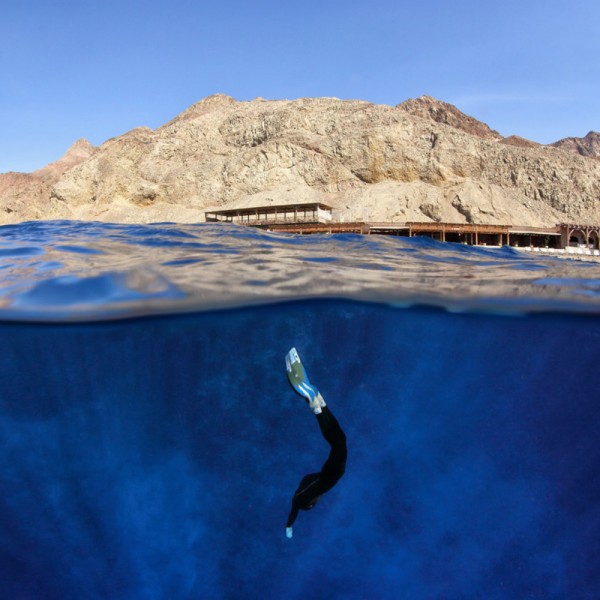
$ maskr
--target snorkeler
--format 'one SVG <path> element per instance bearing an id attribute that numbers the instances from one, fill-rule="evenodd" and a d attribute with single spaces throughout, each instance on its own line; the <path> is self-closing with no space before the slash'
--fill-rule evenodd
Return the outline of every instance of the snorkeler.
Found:
<path id="1" fill-rule="evenodd" d="M 286 367 L 289 380 L 294 389 L 307 400 L 310 408 L 316 416 L 322 435 L 331 447 L 329 455 L 320 472 L 306 475 L 302 480 L 292 499 L 292 506 L 286 527 L 286 536 L 292 539 L 293 531 L 292 527 L 300 510 L 309 510 L 313 508 L 323 494 L 331 489 L 344 474 L 347 458 L 346 437 L 336 419 L 326 405 L 324 400 L 317 388 L 309 382 L 308 378 L 295 348 L 292 348 L 286 356 Z"/>

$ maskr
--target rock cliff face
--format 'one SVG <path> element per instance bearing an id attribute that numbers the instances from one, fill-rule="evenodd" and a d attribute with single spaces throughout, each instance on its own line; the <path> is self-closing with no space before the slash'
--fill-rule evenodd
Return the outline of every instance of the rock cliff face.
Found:
<path id="1" fill-rule="evenodd" d="M 600 161 L 560 148 L 541 146 L 516 137 L 506 138 L 452 106 L 427 97 L 408 101 L 395 107 L 327 98 L 274 101 L 237 102 L 228 96 L 216 95 L 202 100 L 157 130 L 138 128 L 94 148 L 84 141 L 77 142 L 62 159 L 32 174 L 0 174 L 0 224 L 30 219 L 77 219 L 128 222 L 178 221 L 195 222 L 203 220 L 204 209 L 319 201 L 332 205 L 344 219 L 367 219 L 373 221 L 430 221 L 525 224 L 535 226 L 553 225 L 561 221 L 600 222 Z"/>

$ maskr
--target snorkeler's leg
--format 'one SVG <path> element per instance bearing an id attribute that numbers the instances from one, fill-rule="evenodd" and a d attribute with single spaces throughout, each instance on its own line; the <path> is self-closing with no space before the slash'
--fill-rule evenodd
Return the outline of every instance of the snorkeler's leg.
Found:
<path id="1" fill-rule="evenodd" d="M 321 413 L 316 415 L 319 426 L 323 436 L 332 448 L 346 444 L 346 436 L 334 415 L 328 407 L 324 406 Z"/>
<path id="2" fill-rule="evenodd" d="M 324 483 L 335 483 L 344 474 L 346 465 L 347 455 L 346 436 L 332 412 L 325 405 L 320 414 L 316 415 L 319 426 L 323 436 L 331 447 L 330 454 L 321 471 L 322 478 L 326 480 Z"/>

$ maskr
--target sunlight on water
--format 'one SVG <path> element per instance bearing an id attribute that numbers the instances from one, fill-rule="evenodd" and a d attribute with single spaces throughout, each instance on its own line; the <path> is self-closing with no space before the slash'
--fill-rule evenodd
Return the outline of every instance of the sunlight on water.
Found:
<path id="1" fill-rule="evenodd" d="M 173 224 L 125 225 L 61 221 L 57 222 L 34 222 L 0 227 L 0 318 L 8 320 L 89 320 L 196 311 L 303 298 L 343 298 L 403 305 L 420 304 L 440 306 L 453 311 L 480 311 L 522 313 L 537 311 L 573 311 L 596 312 L 600 264 L 542 256 L 531 256 L 506 247 L 499 249 L 444 244 L 425 238 L 404 238 L 383 236 L 331 235 L 302 236 L 278 234 L 232 225 L 177 225 Z"/>

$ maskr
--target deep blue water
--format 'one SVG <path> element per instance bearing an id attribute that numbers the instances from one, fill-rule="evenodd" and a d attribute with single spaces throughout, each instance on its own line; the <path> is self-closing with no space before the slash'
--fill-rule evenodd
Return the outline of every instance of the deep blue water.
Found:
<path id="1" fill-rule="evenodd" d="M 347 237 L 283 237 L 235 228 L 50 223 L 0 227 L 0 582 L 1 596 L 10 599 L 181 598 L 597 599 L 600 595 L 600 330 L 598 265 L 519 255 L 513 250 L 474 249 L 422 240 Z M 292 345 L 298 348 L 312 381 L 318 386 L 347 435 L 349 456 L 345 477 L 309 512 L 299 514 L 291 541 L 284 536 L 291 497 L 303 475 L 319 470 L 329 451 L 308 408 L 287 384 L 283 357 Z"/>

